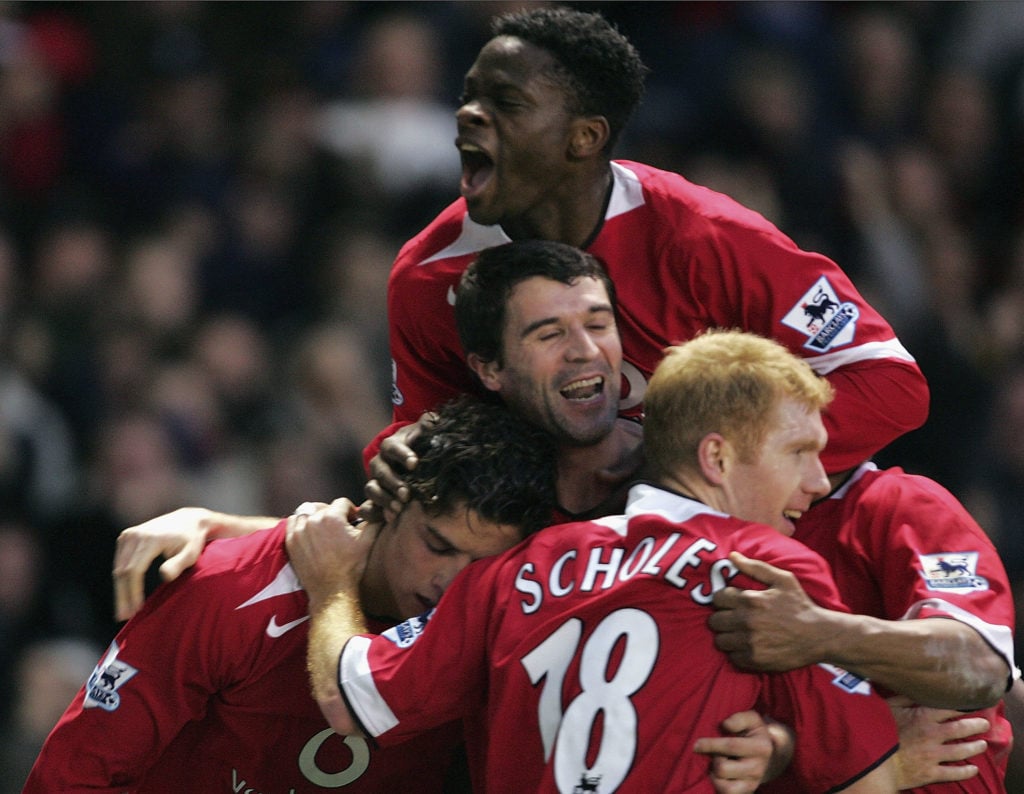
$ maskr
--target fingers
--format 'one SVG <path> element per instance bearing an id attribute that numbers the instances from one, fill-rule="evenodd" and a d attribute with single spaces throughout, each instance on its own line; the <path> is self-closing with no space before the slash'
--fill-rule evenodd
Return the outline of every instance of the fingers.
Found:
<path id="1" fill-rule="evenodd" d="M 181 573 L 196 563 L 205 545 L 202 538 L 193 538 L 177 553 L 171 556 L 160 565 L 159 572 L 164 582 L 176 580 Z"/>
<path id="2" fill-rule="evenodd" d="M 715 608 L 719 610 L 724 609 L 735 609 L 740 606 L 742 597 L 745 591 L 738 588 L 729 586 L 716 591 L 713 595 L 712 601 Z"/>
<path id="3" fill-rule="evenodd" d="M 113 578 L 115 601 L 115 617 L 117 621 L 127 621 L 140 609 L 145 599 L 145 575 L 150 565 L 161 553 L 151 540 L 140 536 L 130 528 L 121 532 L 116 543 L 113 573 Z"/>
<path id="4" fill-rule="evenodd" d="M 754 710 L 747 710 L 732 714 L 724 720 L 721 724 L 723 730 L 733 734 L 743 734 L 758 728 L 766 727 L 766 723 L 760 714 Z"/>
<path id="5" fill-rule="evenodd" d="M 979 774 L 979 769 L 976 765 L 970 764 L 960 764 L 954 765 L 942 764 L 937 767 L 933 773 L 931 782 L 936 783 L 955 782 L 967 780 L 975 777 Z"/>
<path id="6" fill-rule="evenodd" d="M 732 551 L 729 556 L 730 561 L 743 573 L 758 581 L 770 586 L 782 586 L 793 580 L 792 574 L 765 562 L 747 557 L 740 552 Z"/>
<path id="7" fill-rule="evenodd" d="M 368 481 L 364 487 L 364 492 L 367 499 L 375 508 L 373 518 L 384 517 L 386 510 L 396 514 L 401 511 L 411 495 L 409 490 L 404 484 L 395 486 L 394 482 L 401 483 L 400 479 L 392 482 L 393 491 L 384 486 L 384 478 L 375 478 Z"/>
<path id="8" fill-rule="evenodd" d="M 116 567 L 113 578 L 115 602 L 115 620 L 120 621 L 127 621 L 138 611 L 144 601 L 144 575 L 133 570 L 124 570 Z"/>

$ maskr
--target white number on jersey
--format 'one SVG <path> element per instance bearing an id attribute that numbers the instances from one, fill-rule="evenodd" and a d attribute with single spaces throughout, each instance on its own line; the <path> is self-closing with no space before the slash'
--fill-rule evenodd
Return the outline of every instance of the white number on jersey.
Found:
<path id="1" fill-rule="evenodd" d="M 555 778 L 560 792 L 571 793 L 582 778 L 599 776 L 601 792 L 613 792 L 627 775 L 634 760 L 638 718 L 630 697 L 643 686 L 655 664 L 659 649 L 659 636 L 656 623 L 648 614 L 637 609 L 625 608 L 611 613 L 597 626 L 581 649 L 582 620 L 571 617 L 521 660 L 533 684 L 544 681 L 538 704 L 538 721 L 546 761 L 550 759 L 553 747 Z M 561 694 L 566 674 L 579 650 L 579 693 L 562 711 Z M 593 765 L 589 768 L 586 761 L 595 723 L 602 712 L 604 716 L 600 744 Z M 620 641 L 624 641 L 621 661 L 611 679 L 606 678 L 612 653 Z"/>

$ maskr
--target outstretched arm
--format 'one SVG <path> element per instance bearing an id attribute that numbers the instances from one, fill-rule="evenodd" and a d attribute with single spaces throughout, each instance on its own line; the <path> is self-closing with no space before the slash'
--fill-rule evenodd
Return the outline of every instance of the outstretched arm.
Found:
<path id="1" fill-rule="evenodd" d="M 822 609 L 807 596 L 794 574 L 734 552 L 730 558 L 740 571 L 769 586 L 764 590 L 742 590 L 727 587 L 714 595 L 715 612 L 708 622 L 716 634 L 716 645 L 742 668 L 769 671 L 787 670 L 820 662 L 832 663 L 929 707 L 970 710 L 991 706 L 1003 695 L 1010 672 L 1004 659 L 971 627 L 957 620 L 933 618 L 895 621 Z"/>
<path id="2" fill-rule="evenodd" d="M 290 561 L 309 598 L 310 624 L 307 657 L 313 695 L 332 728 L 341 735 L 359 734 L 360 730 L 340 692 L 338 677 L 339 658 L 346 643 L 354 636 L 367 633 L 364 616 L 358 602 L 359 585 L 377 528 L 373 525 L 355 526 L 357 508 L 348 499 L 340 499 L 311 515 L 297 514 L 289 519 L 286 545 Z"/>
<path id="3" fill-rule="evenodd" d="M 168 557 L 158 568 L 163 581 L 172 581 L 188 568 L 194 565 L 206 543 L 214 539 L 240 536 L 272 526 L 280 519 L 260 516 L 237 516 L 197 507 L 184 507 L 121 531 L 117 540 L 113 569 L 113 579 L 115 594 L 115 615 L 117 620 L 126 621 L 136 613 L 145 599 L 145 575 L 153 561 L 162 556 Z"/>

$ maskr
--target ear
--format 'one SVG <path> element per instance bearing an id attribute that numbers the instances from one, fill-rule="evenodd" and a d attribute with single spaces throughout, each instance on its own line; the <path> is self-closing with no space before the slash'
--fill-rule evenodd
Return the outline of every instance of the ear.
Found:
<path id="1" fill-rule="evenodd" d="M 708 433 L 699 443 L 697 452 L 700 469 L 702 474 L 708 482 L 714 485 L 721 485 L 734 453 L 732 446 L 720 433 Z"/>
<path id="2" fill-rule="evenodd" d="M 572 159 L 588 159 L 600 155 L 607 143 L 610 133 L 608 121 L 604 116 L 589 116 L 575 119 L 571 124 L 569 143 L 569 154 Z"/>
<path id="3" fill-rule="evenodd" d="M 502 383 L 499 375 L 501 368 L 496 360 L 486 361 L 477 354 L 471 352 L 467 357 L 467 363 L 470 368 L 477 376 L 485 388 L 491 391 L 497 392 L 501 390 Z"/>

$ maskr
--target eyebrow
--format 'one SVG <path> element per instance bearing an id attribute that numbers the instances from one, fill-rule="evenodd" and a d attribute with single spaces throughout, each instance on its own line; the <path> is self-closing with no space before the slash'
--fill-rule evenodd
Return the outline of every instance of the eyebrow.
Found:
<path id="1" fill-rule="evenodd" d="M 435 527 L 428 523 L 424 525 L 426 532 L 440 544 L 444 546 L 449 550 L 460 551 L 460 549 Z"/>
<path id="2" fill-rule="evenodd" d="M 562 318 L 555 316 L 540 319 L 528 324 L 520 334 L 520 338 L 524 338 L 528 336 L 536 330 L 544 326 L 558 323 Z M 606 313 L 614 315 L 614 310 L 610 304 L 599 304 L 590 307 L 587 312 L 589 316 Z"/>

